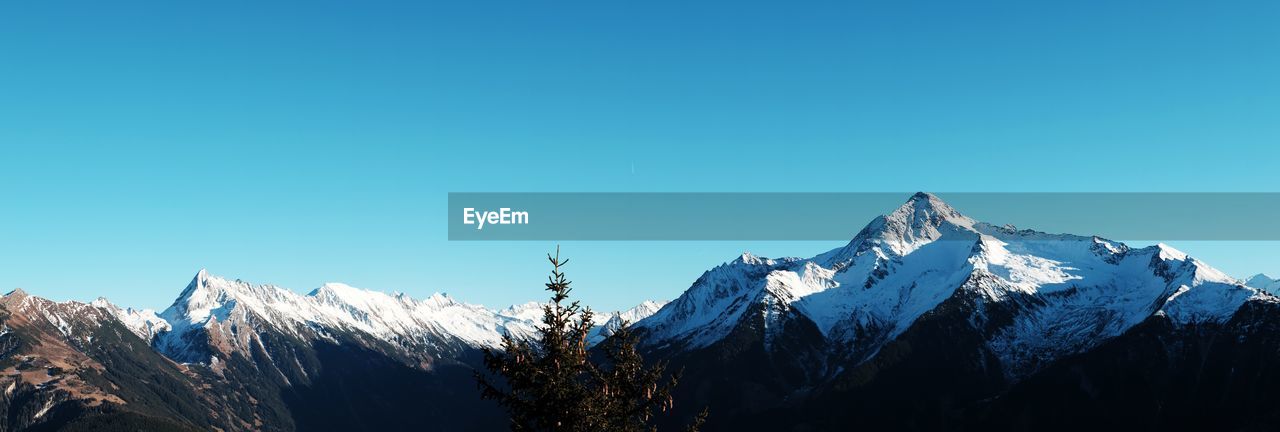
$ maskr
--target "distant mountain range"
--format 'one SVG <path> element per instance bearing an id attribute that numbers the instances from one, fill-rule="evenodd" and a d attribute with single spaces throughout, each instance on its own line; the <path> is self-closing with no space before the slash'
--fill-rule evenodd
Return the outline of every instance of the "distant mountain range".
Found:
<path id="1" fill-rule="evenodd" d="M 1280 307 L 1280 282 L 1260 274 L 1242 282 L 1165 245 L 1136 248 L 1098 237 L 1043 233 L 974 221 L 930 194 L 921 193 L 867 225 L 846 245 L 811 258 L 765 258 L 746 254 L 703 273 L 679 298 L 600 316 L 591 341 L 604 340 L 624 322 L 632 322 L 647 356 L 685 370 L 671 424 L 682 424 L 705 406 L 711 409 L 708 430 L 1053 430 L 1100 426 L 1186 430 L 1273 430 L 1280 425 Z M 498 430 L 507 427 L 498 408 L 479 399 L 472 376 L 481 348 L 497 346 L 503 334 L 528 338 L 539 324 L 542 303 L 533 302 L 496 311 L 438 294 L 422 300 L 330 283 L 304 295 L 282 288 L 220 278 L 201 271 L 163 313 L 117 307 L 106 300 L 58 303 L 16 291 L 0 298 L 1 430 Z"/>
<path id="2" fill-rule="evenodd" d="M 506 427 L 496 407 L 479 399 L 472 376 L 481 348 L 497 348 L 504 333 L 520 338 L 531 336 L 541 317 L 542 303 L 533 302 L 495 311 L 437 294 L 423 300 L 329 283 L 304 296 L 283 288 L 220 278 L 201 270 L 170 307 L 161 313 L 118 307 L 101 298 L 89 304 L 74 302 L 58 303 L 15 291 L 0 299 L 0 346 L 4 351 L 0 386 L 7 387 L 0 408 L 6 415 L 0 430 L 81 428 L 91 430 L 107 427 L 152 430 L 489 430 Z M 592 340 L 601 341 L 625 321 L 637 321 L 653 313 L 665 303 L 648 301 L 628 311 L 600 314 Z"/>

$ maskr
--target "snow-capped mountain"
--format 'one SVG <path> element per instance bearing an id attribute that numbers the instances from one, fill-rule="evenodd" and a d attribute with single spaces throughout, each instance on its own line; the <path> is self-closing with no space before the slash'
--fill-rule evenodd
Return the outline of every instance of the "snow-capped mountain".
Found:
<path id="1" fill-rule="evenodd" d="M 632 324 L 653 314 L 668 302 L 647 300 L 630 309 L 603 313 L 594 310 L 592 318 L 594 326 L 588 339 L 589 343 L 593 345 L 603 340 L 614 333 L 624 323 Z M 498 312 L 501 316 L 522 320 L 533 325 L 540 325 L 543 314 L 543 308 L 547 303 L 529 302 L 523 304 L 510 306 Z"/>
<path id="2" fill-rule="evenodd" d="M 1247 280 L 1246 285 L 1256 288 L 1275 295 L 1280 295 L 1280 279 L 1274 279 L 1264 274 L 1259 273 L 1253 276 Z"/>
<path id="3" fill-rule="evenodd" d="M 610 328 L 615 331 L 623 325 L 637 322 L 654 314 L 670 301 L 661 301 L 647 300 L 632 308 L 624 311 L 617 311 L 608 315 L 608 318 L 602 325 Z"/>
<path id="4" fill-rule="evenodd" d="M 995 309 L 1018 303 L 1018 310 L 987 333 L 986 347 L 996 352 L 1009 375 L 1024 375 L 1061 356 L 1084 351 L 1155 315 L 1167 316 L 1177 324 L 1225 321 L 1248 300 L 1274 302 L 1276 298 L 1246 286 L 1202 262 L 1163 244 L 1135 250 L 1121 243 L 1096 237 L 1050 234 L 995 225 L 970 219 L 932 194 L 919 193 L 893 212 L 870 221 L 847 245 L 808 259 L 793 258 L 769 259 L 747 253 L 702 275 L 683 295 L 636 327 L 650 331 L 645 344 L 695 350 L 727 338 L 746 319 L 762 318 L 762 338 L 767 347 L 784 336 L 787 321 L 802 320 L 818 329 L 832 355 L 844 355 L 855 362 L 866 360 L 913 325 L 916 320 L 959 293 L 969 293 Z M 975 326 L 986 326 L 993 318 L 977 307 L 970 318 Z"/>
<path id="5" fill-rule="evenodd" d="M 606 314 L 598 314 L 593 317 L 596 322 L 596 326 L 589 337 L 589 342 L 594 345 L 614 334 L 625 325 L 631 325 L 652 315 L 668 303 L 667 301 L 659 301 L 647 300 L 632 308 L 624 311 L 616 311 Z"/>
<path id="6" fill-rule="evenodd" d="M 703 273 L 680 297 L 670 302 L 647 301 L 629 310 L 595 314 L 591 342 L 603 341 L 624 322 L 632 322 L 644 356 L 683 371 L 670 418 L 681 425 L 706 406 L 713 416 L 706 430 L 840 430 L 853 423 L 868 429 L 961 430 L 1045 430 L 1110 425 L 1136 429 L 1273 430 L 1280 422 L 1280 299 L 1280 282 L 1260 274 L 1242 282 L 1164 244 L 1138 248 L 1102 238 L 1021 230 L 971 219 L 933 195 L 919 193 L 898 208 L 871 221 L 845 245 L 809 258 L 764 258 L 747 253 Z M 473 375 L 480 362 L 480 349 L 498 346 L 503 334 L 529 338 L 540 324 L 543 303 L 531 302 L 493 310 L 438 294 L 422 299 L 331 283 L 307 293 L 213 276 L 202 269 L 164 312 L 121 308 L 101 298 L 91 303 L 55 302 L 14 291 L 0 301 L 0 430 L 115 427 L 143 430 L 489 430 L 506 427 L 498 407 L 477 398 Z"/>
<path id="7" fill-rule="evenodd" d="M 471 371 L 477 365 L 479 349 L 499 347 L 503 334 L 522 339 L 532 336 L 541 319 L 542 303 L 532 302 L 495 311 L 436 294 L 421 300 L 332 282 L 303 295 L 274 285 L 260 285 L 214 276 L 201 269 L 168 309 L 156 315 L 153 311 L 121 308 L 104 299 L 79 307 L 106 321 L 119 323 L 119 333 L 132 336 L 174 362 L 197 384 L 233 398 L 200 404 L 226 405 L 238 408 L 218 408 L 226 415 L 212 418 L 184 415 L 184 421 L 199 425 L 209 424 L 228 429 L 257 430 L 266 424 L 282 430 L 369 426 L 368 417 L 357 413 L 404 405 L 396 410 L 404 413 L 428 399 L 439 413 L 411 420 L 393 415 L 384 416 L 387 427 L 394 429 L 414 424 L 488 429 L 495 416 L 450 417 L 453 412 L 486 412 L 495 408 L 472 396 Z M 334 393 L 327 386 L 340 386 L 344 391 L 373 392 L 383 396 L 405 395 L 392 405 L 380 398 L 325 410 L 310 406 L 328 404 Z M 646 302 L 633 309 L 596 316 L 599 334 L 622 319 L 639 320 L 658 308 L 662 303 Z M 51 318 L 55 328 L 68 327 L 73 320 Z M 429 389 L 430 396 L 409 396 Z M 307 401 L 306 407 L 292 406 Z"/>
<path id="8" fill-rule="evenodd" d="M 107 310 L 137 336 L 150 343 L 157 334 L 170 331 L 171 327 L 168 322 L 151 309 L 144 309 L 122 308 L 112 303 L 104 297 L 100 297 L 89 304 L 90 305 Z"/>
<path id="9" fill-rule="evenodd" d="M 158 316 L 149 311 L 122 310 L 102 300 L 102 306 L 107 308 L 147 341 L 159 333 L 154 344 L 164 353 L 172 358 L 201 363 L 210 361 L 203 350 L 191 348 L 192 332 L 207 334 L 207 329 L 216 329 L 223 342 L 215 345 L 229 349 L 224 354 L 249 348 L 254 341 L 253 332 L 269 329 L 303 340 L 319 339 L 332 341 L 337 333 L 365 335 L 410 353 L 448 356 L 480 348 L 499 348 L 503 334 L 519 339 L 531 337 L 541 319 L 543 303 L 531 302 L 495 311 L 476 305 L 459 302 L 444 294 L 435 294 L 421 301 L 400 293 L 392 294 L 352 287 L 341 283 L 329 283 L 305 295 L 272 285 L 257 285 L 210 275 L 202 269 L 173 304 Z M 635 322 L 655 312 L 666 302 L 646 301 L 632 309 L 595 316 L 599 326 L 594 342 L 608 336 L 622 321 Z"/>
<path id="10" fill-rule="evenodd" d="M 533 333 L 533 322 L 526 317 L 504 315 L 477 305 L 462 303 L 440 293 L 419 301 L 402 294 L 392 294 L 357 288 L 338 283 L 329 283 L 305 295 L 272 285 L 257 285 L 210 275 L 202 269 L 173 304 L 159 315 L 172 326 L 172 331 L 161 334 L 156 343 L 160 350 L 172 358 L 195 362 L 206 362 L 203 351 L 190 349 L 191 332 L 216 328 L 230 350 L 244 350 L 253 342 L 253 332 L 270 329 L 303 340 L 333 340 L 336 333 L 356 333 L 412 352 L 440 356 L 474 348 L 497 347 L 504 333 L 523 338 Z"/>
<path id="11" fill-rule="evenodd" d="M 218 400 L 206 398 L 198 390 L 198 386 L 175 365 L 151 349 L 141 338 L 149 328 L 144 322 L 150 317 L 138 311 L 123 311 L 101 300 L 88 304 L 74 301 L 55 302 L 16 290 L 0 298 L 0 383 L 4 390 L 0 397 L 0 430 L 19 430 L 47 428 L 72 422 L 91 430 L 97 423 L 89 418 L 101 419 L 103 426 L 125 420 L 128 416 L 121 407 L 128 407 L 130 413 L 146 413 L 157 420 L 131 423 L 141 428 L 167 429 L 177 425 L 190 425 L 192 430 L 214 424 L 229 407 Z M 116 319 L 117 314 L 139 318 L 129 326 Z"/>
<path id="12" fill-rule="evenodd" d="M 1087 379 L 1050 369 L 1068 359 L 1109 356 L 1108 345 L 1140 350 L 1142 358 L 1169 355 L 1169 379 L 1183 382 L 1180 373 L 1204 367 L 1227 371 L 1234 358 L 1215 366 L 1195 365 L 1207 358 L 1196 350 L 1206 342 L 1191 335 L 1224 333 L 1227 338 L 1266 333 L 1263 329 L 1280 326 L 1280 300 L 1228 276 L 1205 263 L 1163 244 L 1139 248 L 1099 237 L 1045 233 L 973 220 L 931 194 L 919 193 L 886 215 L 876 217 L 843 246 L 809 258 L 765 258 L 746 253 L 701 275 L 685 293 L 635 326 L 647 353 L 686 370 L 686 387 L 678 391 L 688 411 L 704 405 L 736 419 L 726 428 L 791 427 L 800 423 L 819 431 L 850 423 L 901 429 L 903 418 L 915 419 L 914 429 L 953 429 L 961 419 L 988 419 L 986 413 L 959 414 L 978 407 L 1005 406 L 1004 392 L 1036 386 L 1035 376 L 1063 374 L 1062 381 Z M 1035 398 L 1046 400 L 1065 390 L 1047 385 Z M 1142 387 L 1119 387 L 1115 391 L 1131 392 Z M 1280 366 L 1280 357 L 1260 363 Z M 1274 341 L 1263 337 L 1261 344 L 1270 349 Z M 1118 400 L 1150 400 L 1142 395 Z M 1101 387 L 1093 380 L 1079 385 Z"/>
<path id="13" fill-rule="evenodd" d="M 86 343 L 91 341 L 91 334 L 109 320 L 110 314 L 90 304 L 72 301 L 60 303 L 27 294 L 24 290 L 16 289 L 0 298 L 0 304 L 11 313 L 20 315 L 24 318 L 19 324 L 50 328 L 60 334 L 62 338 L 74 343 Z M 7 335 L 8 324 L 7 322 L 4 330 Z"/>

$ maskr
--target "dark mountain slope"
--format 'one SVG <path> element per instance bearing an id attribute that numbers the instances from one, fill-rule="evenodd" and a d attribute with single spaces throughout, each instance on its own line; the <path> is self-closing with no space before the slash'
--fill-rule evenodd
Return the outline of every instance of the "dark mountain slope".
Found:
<path id="1" fill-rule="evenodd" d="M 1156 316 L 1092 351 L 1068 358 L 1015 385 L 1012 389 L 971 414 L 978 429 L 1063 430 L 1104 425 L 1149 430 L 1277 430 L 1280 426 L 1280 307 L 1274 303 L 1249 302 L 1226 323 L 1181 327 L 1173 326 L 1165 317 Z"/>

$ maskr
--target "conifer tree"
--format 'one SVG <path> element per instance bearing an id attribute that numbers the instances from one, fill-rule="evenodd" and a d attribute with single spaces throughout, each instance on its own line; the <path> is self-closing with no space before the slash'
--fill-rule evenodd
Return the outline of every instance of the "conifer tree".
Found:
<path id="1" fill-rule="evenodd" d="M 551 292 L 551 301 L 543 307 L 543 320 L 533 340 L 518 340 L 504 334 L 501 351 L 485 349 L 483 362 L 490 372 L 504 378 L 500 383 L 481 373 L 476 374 L 482 398 L 496 401 L 508 411 L 513 431 L 626 432 L 654 431 L 654 415 L 674 407 L 671 392 L 678 380 L 678 376 L 667 376 L 664 364 L 648 367 L 636 349 L 636 338 L 625 325 L 603 342 L 601 355 L 592 355 L 587 338 L 593 326 L 593 312 L 574 301 L 566 303 L 572 290 L 562 268 L 568 261 L 560 259 L 558 247 L 555 256 L 547 255 L 553 268 L 545 289 Z M 687 430 L 695 432 L 706 418 L 705 410 Z"/>

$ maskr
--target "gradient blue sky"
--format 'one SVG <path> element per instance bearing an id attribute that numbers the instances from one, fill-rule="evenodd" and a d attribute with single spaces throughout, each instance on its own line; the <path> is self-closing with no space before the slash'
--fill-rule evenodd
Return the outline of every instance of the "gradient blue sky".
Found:
<path id="1" fill-rule="evenodd" d="M 493 307 L 540 298 L 548 243 L 447 243 L 444 210 L 448 191 L 1280 191 L 1280 2 L 1166 1 L 989 2 L 909 1 L 770 2 L 734 1 L 563 1 L 340 2 L 324 1 L 4 2 L 0 15 L 0 285 L 62 300 L 107 296 L 120 304 L 163 309 L 201 267 L 222 275 L 307 291 L 329 280 L 422 297 L 436 291 Z M 812 255 L 837 244 L 771 242 L 575 242 L 563 244 L 581 299 L 604 310 L 677 295 L 705 269 L 747 250 L 766 255 Z M 1280 244 L 1267 242 L 1173 244 L 1237 276 L 1260 272 L 1280 274 Z M 851 234 L 868 221 L 850 220 Z"/>

